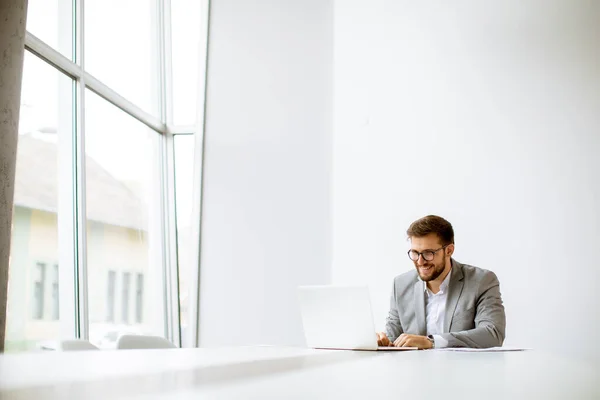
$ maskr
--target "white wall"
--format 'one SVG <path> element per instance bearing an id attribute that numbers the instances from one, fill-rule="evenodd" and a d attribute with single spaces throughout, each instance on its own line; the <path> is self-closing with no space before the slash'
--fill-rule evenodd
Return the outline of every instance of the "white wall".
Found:
<path id="1" fill-rule="evenodd" d="M 369 282 L 378 327 L 383 328 L 393 276 L 412 268 L 406 254 L 405 230 L 412 221 L 429 213 L 441 214 L 454 224 L 457 243 L 456 259 L 497 272 L 507 312 L 507 345 L 549 347 L 599 360 L 600 314 L 599 306 L 600 210 L 600 2 L 572 0 L 447 1 L 369 1 L 348 0 L 335 2 L 334 51 L 333 254 L 333 282 Z"/>
<path id="2" fill-rule="evenodd" d="M 330 176 L 332 147 L 332 117 L 333 1 L 212 0 L 208 70 L 201 262 L 200 281 L 200 346 L 259 344 L 303 345 L 304 339 L 297 302 L 296 286 L 303 284 L 329 283 L 331 274 Z"/>

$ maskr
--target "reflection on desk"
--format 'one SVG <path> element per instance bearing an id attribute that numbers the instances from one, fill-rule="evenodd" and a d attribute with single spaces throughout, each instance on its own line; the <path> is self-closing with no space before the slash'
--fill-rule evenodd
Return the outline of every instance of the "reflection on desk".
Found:
<path id="1" fill-rule="evenodd" d="M 597 369 L 590 365 L 535 351 L 498 353 L 470 353 L 443 351 L 379 352 L 361 352 L 279 347 L 239 347 L 225 348 L 38 353 L 0 356 L 0 399 L 118 399 L 123 398 L 146 399 L 195 399 L 284 398 L 411 398 L 443 398 L 530 399 L 534 398 L 557 399 L 600 399 L 600 388 Z"/>

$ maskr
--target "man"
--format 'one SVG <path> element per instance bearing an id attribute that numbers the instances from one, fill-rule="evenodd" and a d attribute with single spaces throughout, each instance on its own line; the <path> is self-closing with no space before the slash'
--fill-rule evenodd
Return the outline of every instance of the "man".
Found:
<path id="1" fill-rule="evenodd" d="M 377 333 L 379 346 L 416 347 L 423 349 L 453 347 L 463 347 L 484 348 L 502 346 L 505 334 L 505 314 L 500 292 L 498 279 L 493 272 L 457 262 L 452 257 L 455 248 L 453 228 L 449 222 L 438 216 L 430 215 L 413 222 L 407 232 L 411 245 L 408 255 L 415 265 L 416 270 L 397 276 L 394 280 L 389 313 L 386 323 L 386 332 Z"/>

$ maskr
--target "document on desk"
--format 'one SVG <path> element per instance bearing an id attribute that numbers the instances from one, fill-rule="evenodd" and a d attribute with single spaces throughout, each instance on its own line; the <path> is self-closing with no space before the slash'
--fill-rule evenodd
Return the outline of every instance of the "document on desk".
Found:
<path id="1" fill-rule="evenodd" d="M 523 351 L 532 350 L 528 348 L 503 347 L 481 348 L 452 348 L 439 348 L 433 350 L 440 351 L 444 351 L 467 352 L 502 352 Z"/>

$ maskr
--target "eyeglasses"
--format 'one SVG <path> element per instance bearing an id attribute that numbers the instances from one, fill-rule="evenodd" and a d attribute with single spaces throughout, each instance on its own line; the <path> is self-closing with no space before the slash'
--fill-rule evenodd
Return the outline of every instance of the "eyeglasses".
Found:
<path id="1" fill-rule="evenodd" d="M 413 261 L 418 261 L 419 257 L 422 256 L 425 261 L 432 261 L 434 258 L 436 253 L 441 250 L 446 248 L 449 245 L 446 245 L 436 250 L 426 250 L 422 252 L 419 252 L 415 250 L 409 250 L 408 253 L 409 258 Z"/>

